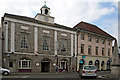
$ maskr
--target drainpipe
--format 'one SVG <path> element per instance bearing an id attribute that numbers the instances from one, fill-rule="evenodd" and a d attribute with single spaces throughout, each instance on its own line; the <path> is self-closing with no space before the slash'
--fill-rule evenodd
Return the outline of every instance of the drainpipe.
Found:
<path id="1" fill-rule="evenodd" d="M 0 29 L 0 67 L 2 67 L 2 30 Z M 1 28 L 1 27 L 0 27 Z"/>

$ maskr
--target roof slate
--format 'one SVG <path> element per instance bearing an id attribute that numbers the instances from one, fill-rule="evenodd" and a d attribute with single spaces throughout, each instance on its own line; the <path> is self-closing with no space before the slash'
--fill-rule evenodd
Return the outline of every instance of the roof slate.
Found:
<path id="1" fill-rule="evenodd" d="M 74 29 L 69 27 L 65 26 L 55 23 L 54 24 L 40 21 L 33 18 L 28 17 L 24 16 L 22 16 L 11 14 L 6 13 L 5 12 L 4 17 L 14 18 L 13 19 L 21 20 L 29 22 L 31 22 L 35 23 L 49 26 L 53 27 L 60 28 L 72 31 L 76 31 Z"/>
<path id="2" fill-rule="evenodd" d="M 95 25 L 93 25 L 82 21 L 75 26 L 73 27 L 76 28 L 77 28 L 88 31 L 102 35 L 113 38 L 115 38 L 109 34 L 101 29 Z"/>

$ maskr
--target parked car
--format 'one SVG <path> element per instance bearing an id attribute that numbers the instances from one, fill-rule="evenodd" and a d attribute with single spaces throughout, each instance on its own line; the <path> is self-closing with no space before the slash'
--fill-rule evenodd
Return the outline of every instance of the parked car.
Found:
<path id="1" fill-rule="evenodd" d="M 97 68 L 93 65 L 85 65 L 80 69 L 79 74 L 79 75 L 81 78 L 86 77 L 90 77 L 88 76 L 92 77 L 97 78 Z"/>
<path id="2" fill-rule="evenodd" d="M 4 76 L 5 74 L 5 76 L 10 74 L 10 70 L 0 67 L 0 74 L 1 72 Z"/>

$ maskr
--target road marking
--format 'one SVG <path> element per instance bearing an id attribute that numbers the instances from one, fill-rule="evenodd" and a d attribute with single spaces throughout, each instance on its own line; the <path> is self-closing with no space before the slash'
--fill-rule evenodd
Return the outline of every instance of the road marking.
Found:
<path id="1" fill-rule="evenodd" d="M 106 76 L 97 76 L 100 78 L 104 78 Z"/>
<path id="2" fill-rule="evenodd" d="M 29 76 L 24 76 L 21 78 L 27 78 Z"/>
<path id="3" fill-rule="evenodd" d="M 14 76 L 17 77 L 19 76 Z"/>

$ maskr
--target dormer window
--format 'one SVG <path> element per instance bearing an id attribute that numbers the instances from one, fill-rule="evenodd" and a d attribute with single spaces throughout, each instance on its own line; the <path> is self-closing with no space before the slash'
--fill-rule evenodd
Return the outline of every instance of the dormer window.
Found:
<path id="1" fill-rule="evenodd" d="M 45 9 L 45 13 L 47 16 L 48 12 L 48 11 L 49 10 Z"/>

